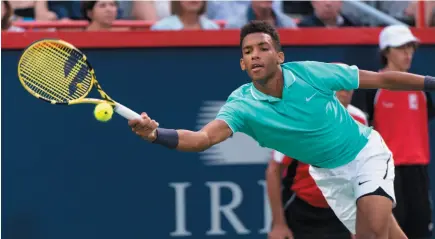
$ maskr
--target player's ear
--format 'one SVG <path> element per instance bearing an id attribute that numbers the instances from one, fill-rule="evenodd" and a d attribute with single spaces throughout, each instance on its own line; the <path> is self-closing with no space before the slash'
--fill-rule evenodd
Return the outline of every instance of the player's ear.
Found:
<path id="1" fill-rule="evenodd" d="M 284 63 L 285 55 L 284 57 L 284 52 L 280 52 L 282 51 L 278 52 L 277 57 L 278 55 L 278 62 L 279 64 L 283 64 Z"/>
<path id="2" fill-rule="evenodd" d="M 246 68 L 243 58 L 241 58 L 240 61 L 240 66 L 242 71 L 245 71 L 246 69 Z"/>

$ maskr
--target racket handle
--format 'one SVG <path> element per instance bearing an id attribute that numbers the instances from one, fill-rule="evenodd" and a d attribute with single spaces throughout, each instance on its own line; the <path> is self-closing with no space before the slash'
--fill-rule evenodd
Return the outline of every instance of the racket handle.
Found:
<path id="1" fill-rule="evenodd" d="M 135 119 L 139 119 L 142 117 L 137 113 L 135 112 L 121 104 L 115 102 L 115 106 L 114 111 L 125 118 L 129 120 Z"/>

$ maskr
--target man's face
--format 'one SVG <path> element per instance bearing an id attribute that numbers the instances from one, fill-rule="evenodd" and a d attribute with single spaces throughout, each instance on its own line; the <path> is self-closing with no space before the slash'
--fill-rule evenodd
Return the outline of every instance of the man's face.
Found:
<path id="1" fill-rule="evenodd" d="M 342 104 L 346 107 L 350 104 L 351 100 L 352 100 L 353 92 L 351 89 L 350 91 L 344 90 L 340 90 L 342 91 L 337 91 L 336 94 L 337 97 L 341 103 Z"/>
<path id="2" fill-rule="evenodd" d="M 274 42 L 270 35 L 263 33 L 252 33 L 245 37 L 242 43 L 242 58 L 240 62 L 242 70 L 246 70 L 248 74 L 253 81 L 263 81 L 268 79 L 274 75 L 279 68 L 279 64 L 283 63 L 284 58 L 284 54 L 281 52 L 277 52 L 274 46 Z"/>
<path id="3" fill-rule="evenodd" d="M 401 71 L 407 71 L 410 69 L 412 61 L 416 46 L 414 43 L 409 43 L 402 46 L 393 48 L 389 48 L 385 55 L 388 60 L 389 64 L 393 64 L 395 68 Z"/>
<path id="4" fill-rule="evenodd" d="M 312 1 L 312 5 L 317 16 L 319 18 L 323 20 L 327 20 L 336 19 L 336 18 L 339 14 L 341 9 L 342 3 L 341 1 L 335 1 L 319 0 L 315 0 L 317 1 Z"/>

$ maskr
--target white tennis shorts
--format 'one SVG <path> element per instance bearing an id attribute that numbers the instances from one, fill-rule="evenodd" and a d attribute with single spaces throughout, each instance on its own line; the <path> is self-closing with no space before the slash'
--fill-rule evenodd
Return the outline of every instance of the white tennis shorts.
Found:
<path id="1" fill-rule="evenodd" d="M 394 161 L 391 152 L 386 145 L 377 131 L 373 130 L 370 135 L 367 145 L 362 149 L 355 159 L 346 165 L 331 169 L 310 166 L 310 173 L 332 209 L 343 224 L 347 227 L 349 231 L 355 234 L 356 230 L 356 217 L 357 207 L 356 202 L 359 197 L 375 192 L 380 186 L 393 200 L 393 208 L 396 203 L 394 188 Z"/>

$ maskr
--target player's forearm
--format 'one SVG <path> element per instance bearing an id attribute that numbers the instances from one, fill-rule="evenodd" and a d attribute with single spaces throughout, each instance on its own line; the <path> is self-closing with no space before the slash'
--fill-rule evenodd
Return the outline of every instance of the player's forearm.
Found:
<path id="1" fill-rule="evenodd" d="M 270 206 L 272 213 L 272 221 L 274 225 L 279 224 L 286 224 L 286 222 L 284 214 L 284 210 L 282 205 L 281 194 L 281 175 L 278 167 L 269 167 L 266 172 L 266 179 L 267 187 Z"/>
<path id="2" fill-rule="evenodd" d="M 208 136 L 205 132 L 200 132 L 202 131 L 197 132 L 186 130 L 177 130 L 178 136 L 179 137 L 178 141 L 177 150 L 188 152 L 200 152 L 205 150 L 212 146 L 210 140 Z"/>
<path id="3" fill-rule="evenodd" d="M 379 74 L 380 80 L 382 83 L 382 88 L 386 89 L 397 90 L 420 90 L 433 91 L 435 87 L 435 81 L 433 77 L 427 77 L 420 75 L 403 72 L 388 71 Z"/>
<path id="4" fill-rule="evenodd" d="M 150 135 L 146 136 L 145 138 L 150 141 L 156 144 L 159 144 L 171 149 L 176 149 L 180 151 L 193 152 L 200 152 L 205 150 L 209 148 L 214 145 L 219 143 L 231 136 L 232 132 L 228 125 L 223 121 L 219 120 L 215 120 L 204 126 L 200 131 L 196 132 L 187 130 L 176 130 L 172 129 L 158 128 Z"/>

